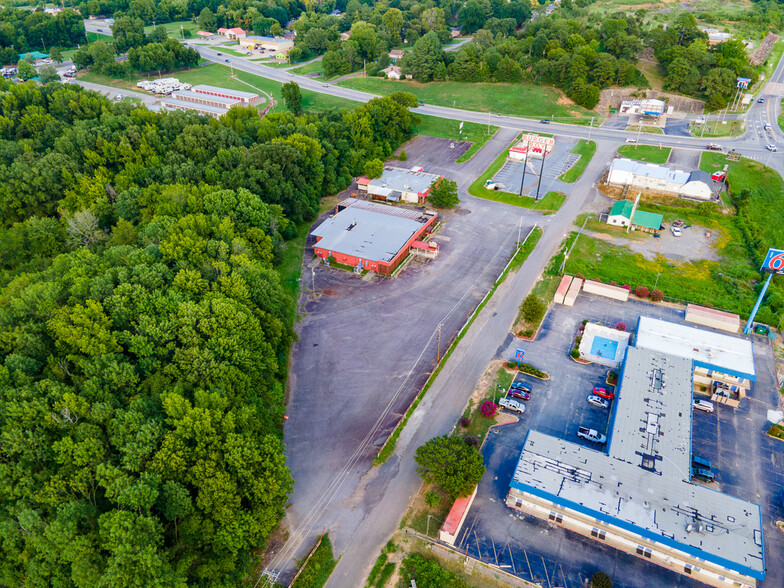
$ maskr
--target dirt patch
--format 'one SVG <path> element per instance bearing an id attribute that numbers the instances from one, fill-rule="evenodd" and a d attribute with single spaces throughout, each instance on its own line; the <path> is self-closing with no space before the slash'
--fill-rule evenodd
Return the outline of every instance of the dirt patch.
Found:
<path id="1" fill-rule="evenodd" d="M 556 103 L 559 105 L 564 106 L 570 106 L 575 104 L 572 100 L 565 95 L 561 95 L 558 99 Z M 578 116 L 581 113 L 577 113 Z"/>
<path id="2" fill-rule="evenodd" d="M 648 89 L 644 90 L 635 88 L 609 88 L 602 91 L 599 103 L 595 109 L 600 112 L 606 111 L 610 108 L 619 108 L 622 101 L 626 100 L 646 98 L 665 100 L 668 107 L 672 106 L 676 112 L 702 112 L 704 109 L 704 101 L 699 100 L 656 90 Z"/>
<path id="3" fill-rule="evenodd" d="M 488 390 L 495 380 L 498 369 L 503 366 L 503 360 L 492 360 L 477 384 L 469 400 L 469 406 L 472 407 L 478 405 Z"/>

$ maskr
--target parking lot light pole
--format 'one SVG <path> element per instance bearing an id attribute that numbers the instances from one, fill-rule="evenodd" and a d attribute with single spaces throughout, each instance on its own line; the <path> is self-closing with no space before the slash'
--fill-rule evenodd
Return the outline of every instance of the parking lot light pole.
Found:
<path id="1" fill-rule="evenodd" d="M 315 268 L 311 266 L 312 278 L 312 293 L 314 301 L 316 299 L 315 280 Z"/>

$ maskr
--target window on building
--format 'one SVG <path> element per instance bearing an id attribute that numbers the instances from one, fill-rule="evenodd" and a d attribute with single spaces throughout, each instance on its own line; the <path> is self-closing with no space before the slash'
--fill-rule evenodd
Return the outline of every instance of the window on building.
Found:
<path id="1" fill-rule="evenodd" d="M 555 520 L 556 516 L 556 513 L 552 511 L 549 514 L 549 520 Z"/>
<path id="2" fill-rule="evenodd" d="M 598 530 L 600 529 L 594 527 L 591 532 L 591 536 L 596 538 L 600 540 L 604 540 L 606 536 L 606 532 L 603 530 Z"/>
<path id="3" fill-rule="evenodd" d="M 684 567 L 684 573 L 687 574 L 691 575 L 692 573 L 692 567 L 690 564 L 686 564 Z"/>
<path id="4" fill-rule="evenodd" d="M 643 546 L 639 545 L 637 545 L 636 550 L 636 554 L 639 555 L 643 555 L 645 550 L 644 550 Z"/>
<path id="5" fill-rule="evenodd" d="M 648 549 L 645 549 L 644 556 L 649 559 L 651 559 L 652 555 L 652 551 L 650 548 L 646 548 Z"/>
<path id="6" fill-rule="evenodd" d="M 556 523 L 561 523 L 563 520 L 563 515 L 559 513 L 556 517 Z"/>
<path id="7" fill-rule="evenodd" d="M 516 502 L 516 506 L 517 508 L 521 508 L 523 503 L 521 499 L 517 499 Z"/>

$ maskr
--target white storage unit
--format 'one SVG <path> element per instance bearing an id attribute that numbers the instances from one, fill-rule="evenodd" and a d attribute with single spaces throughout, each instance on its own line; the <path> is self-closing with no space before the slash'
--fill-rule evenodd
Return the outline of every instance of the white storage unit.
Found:
<path id="1" fill-rule="evenodd" d="M 629 290 L 620 287 L 614 286 L 591 280 L 586 280 L 583 285 L 583 291 L 590 293 L 599 295 L 624 302 L 628 300 Z"/>

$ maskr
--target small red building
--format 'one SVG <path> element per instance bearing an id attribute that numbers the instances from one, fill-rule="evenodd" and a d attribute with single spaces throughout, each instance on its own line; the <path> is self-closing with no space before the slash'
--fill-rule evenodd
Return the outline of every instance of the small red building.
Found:
<path id="1" fill-rule="evenodd" d="M 339 212 L 326 220 L 311 232 L 311 236 L 315 238 L 314 251 L 317 256 L 326 259 L 332 257 L 337 263 L 369 270 L 385 275 L 390 275 L 407 255 L 412 244 L 431 231 L 437 217 L 436 212 L 403 209 L 372 203 L 354 201 Z"/>

